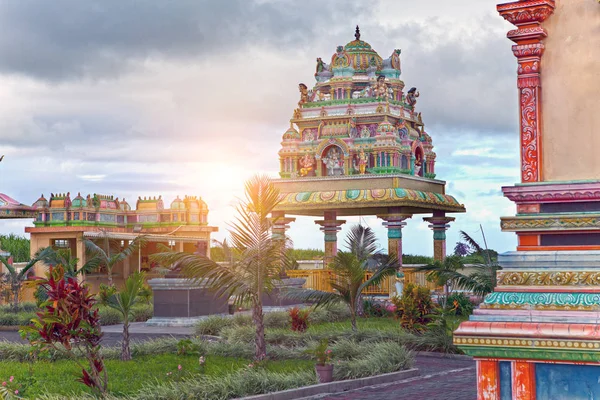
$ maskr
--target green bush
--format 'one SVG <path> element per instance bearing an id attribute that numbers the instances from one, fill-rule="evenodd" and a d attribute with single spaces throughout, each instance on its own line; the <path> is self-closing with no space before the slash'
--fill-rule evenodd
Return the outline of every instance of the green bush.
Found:
<path id="1" fill-rule="evenodd" d="M 18 312 L 37 312 L 39 309 L 38 305 L 34 302 L 22 302 L 18 304 Z M 4 305 L 0 305 L 0 313 L 13 313 L 13 308 L 12 304 L 2 304 Z"/>
<path id="2" fill-rule="evenodd" d="M 98 308 L 99 314 L 100 323 L 102 326 L 109 325 L 113 325 L 122 323 L 122 316 L 120 312 L 114 309 L 107 307 L 101 306 Z"/>
<path id="3" fill-rule="evenodd" d="M 132 322 L 145 322 L 153 317 L 153 305 L 149 304 L 137 304 L 133 306 L 131 311 L 132 315 Z"/>
<path id="4" fill-rule="evenodd" d="M 241 326 L 234 326 L 226 327 L 221 330 L 221 335 L 227 342 L 234 343 L 253 343 L 255 336 L 255 326 L 249 326 L 243 325 Z"/>
<path id="5" fill-rule="evenodd" d="M 290 318 L 288 313 L 284 311 L 280 311 L 276 312 L 271 312 L 265 313 L 264 318 L 264 324 L 266 328 L 285 328 L 289 329 L 290 325 Z"/>
<path id="6" fill-rule="evenodd" d="M 387 304 L 383 302 L 369 299 L 363 299 L 363 308 L 365 317 L 375 317 L 379 318 L 384 317 L 390 317 L 395 314 L 389 309 Z"/>
<path id="7" fill-rule="evenodd" d="M 183 381 L 176 384 L 163 384 L 149 385 L 131 398 L 138 400 L 183 399 L 212 400 L 223 400 L 248 396 L 277 391 L 285 390 L 317 383 L 316 374 L 312 371 L 288 372 L 289 373 L 274 372 L 258 368 L 254 369 L 242 370 L 237 372 L 216 377 L 212 376 L 200 377 L 196 379 Z"/>
<path id="8" fill-rule="evenodd" d="M 242 326 L 246 325 L 250 326 L 250 325 L 254 326 L 251 315 L 249 314 L 236 313 L 233 317 L 233 324 L 237 326 Z"/>
<path id="9" fill-rule="evenodd" d="M 0 326 L 19 326 L 28 325 L 32 319 L 36 317 L 35 312 L 29 312 L 21 311 L 17 313 L 7 312 L 0 312 Z"/>
<path id="10" fill-rule="evenodd" d="M 449 295 L 446 303 L 447 310 L 454 315 L 463 316 L 468 316 L 472 314 L 474 309 L 474 305 L 471 301 L 469 297 L 463 293 L 453 293 Z"/>
<path id="11" fill-rule="evenodd" d="M 210 316 L 198 322 L 194 327 L 194 333 L 197 335 L 206 335 L 219 336 L 224 328 L 231 327 L 235 325 L 235 321 L 233 318 L 229 318 L 218 316 Z"/>
<path id="12" fill-rule="evenodd" d="M 400 320 L 400 324 L 403 328 L 413 332 L 421 332 L 426 329 L 427 324 L 431 318 L 431 314 L 434 310 L 434 303 L 431 297 L 430 291 L 427 287 L 417 286 L 409 283 L 404 286 L 402 296 L 393 298 L 392 301 L 396 307 L 396 313 Z"/>
<path id="13" fill-rule="evenodd" d="M 336 380 L 352 379 L 366 377 L 384 373 L 388 373 L 407 369 L 412 367 L 414 358 L 411 352 L 401 345 L 393 342 L 381 342 L 369 346 L 369 350 L 364 353 L 363 357 L 341 362 L 335 364 L 334 371 L 334 376 Z M 334 350 L 333 355 L 335 360 L 336 354 Z"/>

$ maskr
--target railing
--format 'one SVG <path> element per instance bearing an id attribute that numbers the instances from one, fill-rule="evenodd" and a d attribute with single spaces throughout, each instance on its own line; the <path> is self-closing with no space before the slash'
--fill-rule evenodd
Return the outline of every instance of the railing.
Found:
<path id="1" fill-rule="evenodd" d="M 304 270 L 293 270 L 287 271 L 287 275 L 291 278 L 304 278 L 306 281 L 303 286 L 304 288 L 329 292 L 333 291 L 330 283 L 335 280 L 335 276 L 331 270 L 325 269 L 309 269 Z M 405 275 L 404 284 L 411 283 L 417 285 L 426 287 L 433 291 L 442 289 L 426 279 L 426 272 L 422 271 L 414 271 L 421 265 L 406 265 L 402 267 Z M 363 293 L 367 295 L 380 295 L 384 296 L 395 295 L 395 276 L 387 277 L 378 284 L 367 287 Z M 368 280 L 372 276 L 372 272 L 366 272 L 364 280 Z"/>
<path id="2" fill-rule="evenodd" d="M 331 286 L 331 282 L 335 282 L 337 278 L 331 270 L 315 269 L 317 270 L 297 270 L 287 271 L 287 275 L 291 278 L 304 278 L 306 281 L 303 286 L 304 288 L 329 292 L 333 292 L 333 288 Z M 363 294 L 370 295 L 384 295 L 388 296 L 393 293 L 394 277 L 385 277 L 378 285 L 369 285 L 363 292 Z M 371 278 L 373 274 L 370 272 L 366 272 L 363 282 Z"/>

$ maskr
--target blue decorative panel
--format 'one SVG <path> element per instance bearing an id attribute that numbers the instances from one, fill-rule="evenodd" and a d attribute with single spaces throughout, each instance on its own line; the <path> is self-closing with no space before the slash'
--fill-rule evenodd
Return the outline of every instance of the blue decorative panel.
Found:
<path id="1" fill-rule="evenodd" d="M 499 362 L 500 378 L 500 400 L 512 400 L 512 383 L 511 362 L 504 361 Z"/>
<path id="2" fill-rule="evenodd" d="M 579 365 L 557 364 L 547 364 L 537 363 L 535 368 L 536 384 L 536 400 L 581 400 L 600 399 L 600 366 Z"/>
<path id="3" fill-rule="evenodd" d="M 100 214 L 100 221 L 103 222 L 116 222 L 116 215 L 112 214 Z"/>
<path id="4" fill-rule="evenodd" d="M 117 223 L 120 224 L 124 224 L 125 222 L 125 216 L 123 215 L 118 215 L 117 218 Z"/>
<path id="5" fill-rule="evenodd" d="M 52 221 L 64 221 L 65 219 L 64 213 L 62 212 L 53 212 L 51 216 L 52 216 Z"/>
<path id="6" fill-rule="evenodd" d="M 74 212 L 73 215 L 73 220 L 80 220 L 80 213 L 78 212 Z"/>
<path id="7" fill-rule="evenodd" d="M 147 223 L 158 222 L 158 215 L 156 214 L 152 214 L 148 215 L 139 215 L 138 220 L 139 218 L 139 222 L 143 223 Z"/>

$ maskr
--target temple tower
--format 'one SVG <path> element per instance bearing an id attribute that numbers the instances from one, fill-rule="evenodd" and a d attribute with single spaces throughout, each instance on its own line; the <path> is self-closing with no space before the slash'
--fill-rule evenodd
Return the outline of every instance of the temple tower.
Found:
<path id="1" fill-rule="evenodd" d="M 517 216 L 501 218 L 502 229 L 518 235 L 517 251 L 499 255 L 499 263 L 503 268 L 498 274 L 498 288 L 488 296 L 470 319 L 455 332 L 455 344 L 477 359 L 478 399 L 515 399 L 522 400 L 545 399 L 592 399 L 600 396 L 600 265 L 600 159 L 597 154 L 600 136 L 600 4 L 597 0 L 522 0 L 497 6 L 500 15 L 517 27 L 507 35 L 515 43 L 512 48 L 518 62 L 518 77 L 521 166 L 521 183 L 503 189 L 504 195 L 517 204 Z"/>

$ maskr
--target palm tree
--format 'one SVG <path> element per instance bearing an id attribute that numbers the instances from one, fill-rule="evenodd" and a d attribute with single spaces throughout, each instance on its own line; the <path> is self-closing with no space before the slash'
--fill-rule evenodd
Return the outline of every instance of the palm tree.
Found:
<path id="1" fill-rule="evenodd" d="M 106 267 L 107 272 L 108 286 L 113 286 L 112 271 L 114 266 L 130 257 L 136 250 L 144 246 L 146 242 L 146 236 L 139 236 L 132 240 L 126 248 L 120 251 L 120 246 L 115 246 L 115 243 L 111 243 L 107 234 L 103 234 L 101 237 L 103 241 L 102 247 L 98 245 L 89 239 L 84 239 L 86 250 L 92 257 L 97 259 L 98 265 Z"/>
<path id="2" fill-rule="evenodd" d="M 39 260 L 51 268 L 59 265 L 63 266 L 65 278 L 74 277 L 80 274 L 87 274 L 97 269 L 101 262 L 101 258 L 94 257 L 87 261 L 81 268 L 77 268 L 77 266 L 79 259 L 72 256 L 70 249 L 60 249 L 56 250 L 51 247 L 48 247 L 49 250 L 45 252 L 43 257 Z"/>
<path id="3" fill-rule="evenodd" d="M 28 273 L 35 265 L 39 261 L 45 257 L 49 252 L 48 248 L 42 249 L 35 254 L 33 258 L 19 271 L 11 264 L 7 258 L 0 256 L 0 262 L 3 264 L 7 271 L 4 277 L 9 286 L 13 296 L 13 311 L 18 313 L 19 296 L 23 283 L 27 278 Z"/>
<path id="4" fill-rule="evenodd" d="M 483 297 L 493 291 L 497 284 L 496 271 L 502 269 L 492 257 L 492 250 L 482 247 L 469 235 L 465 231 L 460 232 L 462 238 L 470 247 L 470 255 L 481 261 L 468 267 L 475 271 L 467 275 L 461 272 L 464 268 L 464 261 L 459 255 L 449 256 L 442 262 L 437 261 L 431 264 L 417 268 L 416 271 L 423 271 L 427 272 L 428 277 L 440 285 L 445 285 L 445 294 L 447 299 L 449 287 L 457 289 L 467 290 L 478 296 Z"/>
<path id="5" fill-rule="evenodd" d="M 398 261 L 395 257 L 380 258 L 377 262 L 374 257 L 378 252 L 375 233 L 369 228 L 358 225 L 352 227 L 345 242 L 349 251 L 339 251 L 330 266 L 333 276 L 329 282 L 334 292 L 304 289 L 288 290 L 285 297 L 306 302 L 315 302 L 318 306 L 322 306 L 333 303 L 345 303 L 350 311 L 353 332 L 357 330 L 356 318 L 362 304 L 362 292 L 369 286 L 379 284 L 383 279 L 396 273 Z M 376 263 L 373 274 L 369 279 L 365 281 L 365 273 L 368 269 L 369 260 Z"/>
<path id="6" fill-rule="evenodd" d="M 273 220 L 269 216 L 280 201 L 279 190 L 275 188 L 268 176 L 256 175 L 245 183 L 245 198 L 237 207 L 237 216 L 230 229 L 230 243 L 222 246 L 225 263 L 219 264 L 203 255 L 174 252 L 155 253 L 151 258 L 164 265 L 174 265 L 181 269 L 182 274 L 196 282 L 201 282 L 210 290 L 214 290 L 217 296 L 230 297 L 234 295 L 237 303 L 250 303 L 252 307 L 252 318 L 256 327 L 255 338 L 255 360 L 263 360 L 266 356 L 266 347 L 263 317 L 263 296 L 271 291 L 280 279 L 280 273 L 289 265 L 286 253 L 287 242 L 282 245 L 281 241 L 272 239 Z"/>
<path id="7" fill-rule="evenodd" d="M 107 305 L 121 313 L 123 317 L 123 335 L 121 357 L 122 362 L 131 360 L 129 329 L 130 320 L 133 306 L 139 301 L 138 297 L 144 285 L 144 273 L 134 273 L 127 278 L 124 289 L 123 290 L 112 295 L 108 298 Z"/>

